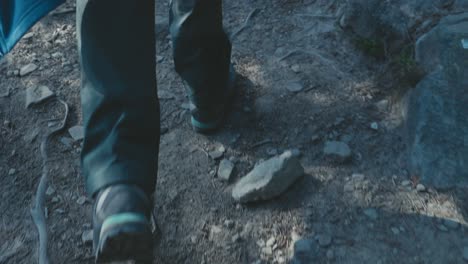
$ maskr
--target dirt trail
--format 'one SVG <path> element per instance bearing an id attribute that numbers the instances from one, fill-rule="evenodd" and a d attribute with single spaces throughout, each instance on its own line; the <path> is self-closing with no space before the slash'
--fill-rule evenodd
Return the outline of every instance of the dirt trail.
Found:
<path id="1" fill-rule="evenodd" d="M 190 129 L 183 84 L 174 71 L 167 28 L 167 2 L 157 1 L 157 39 L 158 64 L 157 73 L 163 133 L 161 138 L 160 161 L 155 210 L 162 232 L 154 263 L 287 263 L 293 241 L 299 237 L 318 244 L 318 251 L 310 250 L 305 254 L 319 263 L 463 263 L 463 249 L 468 246 L 466 191 L 439 192 L 430 188 L 420 193 L 414 188 L 418 180 L 405 171 L 403 130 L 400 117 L 388 108 L 382 108 L 382 99 L 390 100 L 392 83 L 382 86 L 376 78 L 386 72 L 384 62 L 367 58 L 353 43 L 353 39 L 339 28 L 337 20 L 345 1 L 299 0 L 264 1 L 225 1 L 225 26 L 231 34 L 246 25 L 234 38 L 233 55 L 240 94 L 223 130 L 212 136 L 198 135 Z M 74 12 L 67 12 L 45 17 L 0 66 L 0 94 L 9 91 L 9 96 L 0 97 L 0 184 L 1 188 L 0 263 L 34 263 L 37 258 L 37 235 L 29 213 L 42 169 L 39 148 L 42 135 L 63 116 L 61 105 L 54 100 L 26 109 L 24 100 L 26 88 L 44 84 L 71 106 L 67 128 L 81 123 L 79 99 L 79 70 L 75 39 Z M 84 192 L 79 166 L 80 142 L 73 142 L 67 132 L 51 140 L 49 151 L 51 157 L 50 186 L 47 197 L 50 257 L 54 263 L 93 263 L 91 245 L 82 241 L 83 233 L 91 228 L 91 201 L 83 200 Z M 282 196 L 271 201 L 248 205 L 237 205 L 231 198 L 232 185 L 260 160 L 293 148 L 299 148 L 307 175 Z M 206 154 L 222 145 L 226 150 L 223 156 L 235 162 L 234 182 L 224 183 L 214 176 L 219 163 Z M 342 164 L 322 153 L 326 141 L 343 141 L 352 149 L 352 161 Z M 19 77 L 13 71 L 33 62 L 40 67 L 27 76 Z M 65 7 L 74 6 L 70 0 Z"/>

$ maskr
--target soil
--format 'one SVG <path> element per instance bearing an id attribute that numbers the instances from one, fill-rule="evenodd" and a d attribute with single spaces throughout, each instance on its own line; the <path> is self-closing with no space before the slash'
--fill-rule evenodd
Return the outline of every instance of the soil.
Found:
<path id="1" fill-rule="evenodd" d="M 246 25 L 233 39 L 233 60 L 238 77 L 236 82 L 239 92 L 223 130 L 211 136 L 200 135 L 191 130 L 184 86 L 174 70 L 167 27 L 168 1 L 157 1 L 157 74 L 163 132 L 161 139 L 159 172 L 154 211 L 161 230 L 155 250 L 155 263 L 286 263 L 290 256 L 294 236 L 314 240 L 330 236 L 331 242 L 322 244 L 314 256 L 316 263 L 464 263 L 463 251 L 468 245 L 467 212 L 468 190 L 457 189 L 441 191 L 426 186 L 426 191 L 417 191 L 418 176 L 408 174 L 405 153 L 404 120 L 391 100 L 393 88 L 400 84 L 391 78 L 385 61 L 370 58 L 354 45 L 352 36 L 342 30 L 337 22 L 345 4 L 345 0 L 279 0 L 273 1 L 240 0 L 224 2 L 225 29 L 232 33 Z M 0 64 L 0 186 L 1 190 L 0 263 L 36 263 L 38 258 L 38 235 L 30 214 L 42 169 L 42 162 L 39 147 L 42 138 L 63 116 L 63 106 L 55 98 L 29 108 L 25 108 L 25 91 L 30 86 L 45 85 L 71 106 L 67 128 L 81 124 L 79 66 L 76 45 L 74 2 L 69 0 L 60 10 L 42 19 Z M 70 135 L 65 131 L 52 138 L 47 149 L 50 157 L 49 188 L 46 199 L 49 245 L 48 252 L 52 263 L 93 263 L 91 244 L 82 241 L 82 233 L 91 229 L 91 199 L 83 200 L 85 195 L 79 161 L 81 142 L 75 141 L 69 145 Z M 251 170 L 258 161 L 269 158 L 272 153 L 298 148 L 301 152 L 301 162 L 307 174 L 285 193 L 274 200 L 245 205 L 236 204 L 231 197 L 231 190 L 236 181 Z M 231 182 L 226 183 L 216 178 L 218 162 L 206 154 L 221 146 L 226 149 L 224 157 L 235 161 L 235 174 Z M 352 150 L 352 160 L 344 163 L 323 155 L 324 143 L 330 140 L 345 141 Z M 14 71 L 29 63 L 34 63 L 40 67 L 27 76 L 15 75 Z M 383 99 L 390 101 L 389 108 L 378 107 Z M 264 244 L 273 237 L 270 253 Z M 370 128 L 374 121 L 379 127 Z M 388 82 L 379 81 L 383 75 Z"/>

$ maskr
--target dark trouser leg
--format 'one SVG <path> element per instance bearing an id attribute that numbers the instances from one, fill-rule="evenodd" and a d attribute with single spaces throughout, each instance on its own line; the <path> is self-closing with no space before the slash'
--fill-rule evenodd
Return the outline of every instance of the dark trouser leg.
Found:
<path id="1" fill-rule="evenodd" d="M 154 0 L 129 1 L 125 0 L 77 0 L 77 16 L 79 51 L 82 70 L 82 106 L 85 137 L 82 153 L 82 165 L 88 193 L 92 196 L 101 188 L 118 183 L 136 184 L 149 194 L 154 191 L 156 180 L 159 139 L 159 107 L 156 88 Z"/>
<path id="2" fill-rule="evenodd" d="M 190 88 L 190 96 L 192 101 L 199 108 L 209 107 L 221 103 L 224 95 L 229 73 L 231 50 L 231 44 L 223 29 L 222 22 L 222 0 L 171 0 L 170 23 L 170 30 L 173 43 L 173 53 L 176 71 L 188 85 Z"/>

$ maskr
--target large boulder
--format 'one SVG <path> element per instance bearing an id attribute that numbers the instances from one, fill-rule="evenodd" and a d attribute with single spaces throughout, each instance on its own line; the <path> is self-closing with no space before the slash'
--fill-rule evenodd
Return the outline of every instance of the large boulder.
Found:
<path id="1" fill-rule="evenodd" d="M 394 0 L 390 1 L 372 0 L 348 0 L 345 10 L 339 24 L 344 28 L 352 32 L 358 37 L 369 40 L 381 42 L 388 52 L 399 52 L 406 45 L 411 44 L 411 40 L 432 27 L 438 22 L 440 18 L 450 13 L 459 12 L 468 8 L 468 0 Z"/>
<path id="2" fill-rule="evenodd" d="M 409 160 L 413 173 L 420 176 L 424 183 L 431 185 L 437 188 L 448 188 L 456 186 L 468 186 L 468 50 L 462 43 L 468 39 L 468 13 L 446 16 L 437 26 L 418 40 L 416 46 L 416 60 L 428 74 L 410 93 L 407 111 L 407 128 L 409 143 Z"/>

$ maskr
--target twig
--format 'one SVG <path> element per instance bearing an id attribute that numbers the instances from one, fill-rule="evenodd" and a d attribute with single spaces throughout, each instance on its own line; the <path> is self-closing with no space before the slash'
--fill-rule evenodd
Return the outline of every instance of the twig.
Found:
<path id="1" fill-rule="evenodd" d="M 249 13 L 249 14 L 245 20 L 244 24 L 237 30 L 233 33 L 232 33 L 230 38 L 232 42 L 233 41 L 237 35 L 243 31 L 248 25 L 250 21 L 255 14 L 261 10 L 257 8 L 253 10 Z"/>
<path id="2" fill-rule="evenodd" d="M 331 59 L 326 58 L 322 55 L 317 52 L 310 51 L 306 51 L 297 49 L 292 51 L 291 51 L 277 60 L 280 62 L 293 55 L 297 54 L 301 54 L 301 53 L 319 58 L 323 63 L 329 66 L 335 70 L 336 71 L 338 71 L 334 65 L 333 66 L 333 61 L 329 60 Z"/>
<path id="3" fill-rule="evenodd" d="M 268 139 L 264 139 L 266 140 L 263 140 L 251 146 L 253 147 L 250 148 L 254 148 L 267 144 L 272 143 L 272 140 Z"/>
<path id="4" fill-rule="evenodd" d="M 68 117 L 69 111 L 68 105 L 65 101 L 58 99 L 60 103 L 64 104 L 65 110 L 64 118 L 61 125 L 54 129 L 44 136 L 40 146 L 40 150 L 42 159 L 42 173 L 39 184 L 37 188 L 35 201 L 34 208 L 31 209 L 31 213 L 33 220 L 38 232 L 39 238 L 39 264 L 48 264 L 49 262 L 47 251 L 47 245 L 48 241 L 47 234 L 47 230 L 45 212 L 45 196 L 48 185 L 48 165 L 47 144 L 50 138 L 57 133 L 64 129 Z"/>

